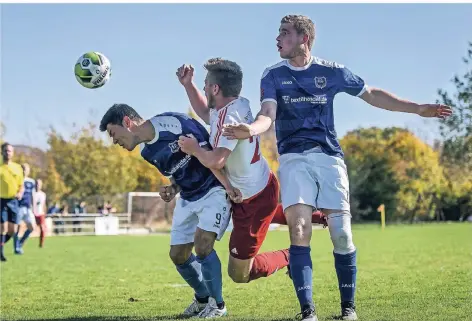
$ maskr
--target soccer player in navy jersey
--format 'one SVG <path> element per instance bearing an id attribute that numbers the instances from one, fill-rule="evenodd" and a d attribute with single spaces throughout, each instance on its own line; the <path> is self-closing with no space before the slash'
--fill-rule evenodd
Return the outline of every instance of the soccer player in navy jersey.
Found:
<path id="1" fill-rule="evenodd" d="M 164 201 L 170 201 L 179 191 L 181 197 L 177 200 L 172 223 L 170 256 L 181 276 L 195 290 L 195 297 L 192 303 L 184 312 L 183 316 L 197 316 L 203 318 L 221 317 L 228 313 L 222 295 L 222 276 L 220 259 L 214 249 L 214 242 L 221 239 L 229 223 L 231 204 L 226 194 L 237 201 L 240 194 L 236 193 L 226 177 L 220 170 L 213 171 L 205 167 L 196 158 L 182 152 L 178 144 L 179 135 L 195 137 L 201 146 L 211 148 L 208 142 L 209 136 L 207 130 L 197 121 L 184 114 L 171 112 L 163 113 L 145 121 L 133 108 L 125 104 L 115 104 L 104 115 L 100 124 L 100 131 L 107 131 L 113 142 L 132 152 L 138 144 L 141 148 L 141 156 L 171 180 L 172 185 L 161 189 L 161 196 Z M 191 252 L 194 246 L 196 255 Z"/>
<path id="2" fill-rule="evenodd" d="M 19 213 L 18 222 L 20 225 L 21 221 L 25 222 L 27 229 L 21 238 L 19 238 L 19 224 L 17 227 L 17 230 L 14 236 L 14 252 L 17 254 L 23 254 L 23 246 L 26 241 L 30 235 L 34 231 L 35 223 L 35 218 L 32 210 L 33 204 L 33 195 L 36 191 L 35 188 L 36 184 L 35 180 L 29 177 L 30 172 L 30 168 L 29 164 L 25 163 L 21 165 L 23 170 L 24 176 L 24 192 L 22 197 L 19 201 Z"/>
<path id="3" fill-rule="evenodd" d="M 354 301 L 356 282 L 356 248 L 353 244 L 349 198 L 349 187 L 347 170 L 334 126 L 333 103 L 335 95 L 342 92 L 359 97 L 373 106 L 396 112 L 414 113 L 424 117 L 446 118 L 452 114 L 452 109 L 448 106 L 437 104 L 419 104 L 399 98 L 384 90 L 366 86 L 364 80 L 342 65 L 311 56 L 311 50 L 315 37 L 314 23 L 307 17 L 300 15 L 288 15 L 282 18 L 277 40 L 277 47 L 283 61 L 265 69 L 261 81 L 261 109 L 252 125 L 243 123 L 226 125 L 222 134 L 230 139 L 244 139 L 259 135 L 267 130 L 275 120 L 275 125 L 280 166 L 279 170 L 282 204 L 288 221 L 291 244 L 289 251 L 289 260 L 290 272 L 301 309 L 301 319 L 307 321 L 317 320 L 312 294 L 312 261 L 310 255 L 310 243 L 312 231 L 311 216 L 314 208 L 319 208 L 328 218 L 328 226 L 334 249 L 333 254 L 340 292 L 342 320 L 357 320 Z"/>

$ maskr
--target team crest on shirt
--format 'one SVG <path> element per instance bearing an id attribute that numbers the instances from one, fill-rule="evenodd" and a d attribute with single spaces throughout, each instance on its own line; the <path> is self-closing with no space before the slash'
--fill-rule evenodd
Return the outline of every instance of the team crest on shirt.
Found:
<path id="1" fill-rule="evenodd" d="M 175 153 L 179 151 L 179 148 L 178 141 L 175 141 L 168 144 L 168 145 L 172 153 Z"/>
<path id="2" fill-rule="evenodd" d="M 315 84 L 316 87 L 320 89 L 322 89 L 326 87 L 327 83 L 327 81 L 325 77 L 324 76 L 322 77 L 316 77 L 314 78 Z"/>

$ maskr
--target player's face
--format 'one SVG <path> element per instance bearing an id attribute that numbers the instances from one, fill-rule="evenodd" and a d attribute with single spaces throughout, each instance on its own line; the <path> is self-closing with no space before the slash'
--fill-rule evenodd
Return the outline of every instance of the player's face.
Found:
<path id="1" fill-rule="evenodd" d="M 304 40 L 303 42 L 304 35 L 299 35 L 292 25 L 293 24 L 287 23 L 282 23 L 279 29 L 279 34 L 276 39 L 277 43 L 277 47 L 281 58 L 286 59 L 290 59 L 295 57 L 299 55 L 303 50 L 303 46 Z"/>
<path id="2" fill-rule="evenodd" d="M 24 165 L 24 175 L 25 177 L 29 176 L 30 172 L 30 168 L 29 166 L 24 164 L 23 167 Z"/>
<path id="3" fill-rule="evenodd" d="M 215 85 L 210 84 L 208 80 L 208 75 L 205 80 L 205 84 L 204 89 L 205 95 L 207 99 L 207 104 L 209 108 L 215 108 L 215 92 L 214 94 L 215 89 Z"/>
<path id="4" fill-rule="evenodd" d="M 36 187 L 37 191 L 40 191 L 42 188 L 42 180 L 38 179 L 36 181 Z"/>
<path id="5" fill-rule="evenodd" d="M 123 126 L 118 125 L 108 124 L 107 129 L 109 136 L 113 139 L 113 143 L 119 145 L 125 149 L 129 151 L 132 151 L 136 146 L 132 132 L 127 128 Z"/>
<path id="6" fill-rule="evenodd" d="M 9 145 L 6 145 L 2 151 L 2 154 L 3 158 L 5 161 L 9 161 L 13 158 L 14 152 L 13 146 Z"/>

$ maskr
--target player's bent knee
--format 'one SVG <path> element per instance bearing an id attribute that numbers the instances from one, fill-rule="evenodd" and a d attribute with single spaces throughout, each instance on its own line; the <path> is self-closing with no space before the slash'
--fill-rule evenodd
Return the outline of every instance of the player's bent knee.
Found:
<path id="1" fill-rule="evenodd" d="M 285 211 L 289 228 L 290 237 L 292 246 L 293 245 L 308 246 L 310 243 L 312 232 L 312 224 L 311 220 L 312 216 L 312 207 L 304 204 L 297 204 L 289 207 Z"/>
<path id="2" fill-rule="evenodd" d="M 248 283 L 250 278 L 251 259 L 246 260 L 242 260 L 234 258 L 235 257 L 230 257 L 228 265 L 228 276 L 236 283 Z"/>
<path id="3" fill-rule="evenodd" d="M 207 256 L 213 251 L 214 243 L 216 239 L 216 233 L 212 232 L 205 231 L 200 229 L 197 229 L 194 240 L 195 250 L 196 255 L 201 258 L 205 258 Z"/>
<path id="4" fill-rule="evenodd" d="M 174 264 L 179 265 L 184 263 L 187 261 L 191 254 L 191 246 L 183 245 L 174 245 L 170 247 L 169 255 L 171 259 Z"/>
<path id="5" fill-rule="evenodd" d="M 338 254 L 348 254 L 354 252 L 356 249 L 353 243 L 353 240 L 351 226 L 351 214 L 347 211 L 339 211 L 336 213 L 331 213 L 328 216 L 328 226 L 330 233 L 331 238 L 334 248 L 334 252 Z"/>

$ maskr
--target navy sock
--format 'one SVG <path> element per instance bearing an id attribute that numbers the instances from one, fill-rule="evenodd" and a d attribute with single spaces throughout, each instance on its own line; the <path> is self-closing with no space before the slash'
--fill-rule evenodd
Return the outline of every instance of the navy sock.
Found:
<path id="1" fill-rule="evenodd" d="M 289 251 L 289 259 L 290 271 L 293 282 L 300 305 L 302 312 L 308 308 L 314 309 L 312 282 L 312 262 L 310 254 L 310 247 L 291 245 Z"/>
<path id="2" fill-rule="evenodd" d="M 16 247 L 17 248 L 19 244 L 18 243 L 18 232 L 15 232 L 13 236 L 13 246 L 16 251 Z"/>
<path id="3" fill-rule="evenodd" d="M 357 251 L 353 252 L 345 255 L 339 254 L 333 252 L 335 261 L 335 267 L 338 279 L 341 301 L 342 302 L 350 302 L 354 303 L 355 292 L 356 284 L 356 276 L 357 272 L 356 261 L 356 255 Z"/>
<path id="4" fill-rule="evenodd" d="M 209 292 L 204 283 L 202 274 L 201 269 L 201 263 L 197 262 L 195 257 L 193 253 L 192 253 L 188 260 L 182 264 L 176 265 L 177 270 L 184 280 L 193 288 L 195 292 L 196 298 L 205 298 L 209 296 Z"/>
<path id="5" fill-rule="evenodd" d="M 223 303 L 222 288 L 222 278 L 221 263 L 219 258 L 215 250 L 214 249 L 207 257 L 203 258 L 197 257 L 197 261 L 201 264 L 201 268 L 203 277 L 203 281 L 210 293 L 210 296 L 214 298 L 217 304 Z"/>
<path id="6" fill-rule="evenodd" d="M 0 251 L 0 255 L 3 256 L 4 252 L 4 244 L 8 242 L 9 239 L 10 241 L 11 235 L 7 234 L 3 234 L 4 235 L 1 235 Z"/>
<path id="7" fill-rule="evenodd" d="M 19 242 L 20 247 L 28 238 L 33 231 L 28 229 L 29 230 L 26 230 Z"/>

